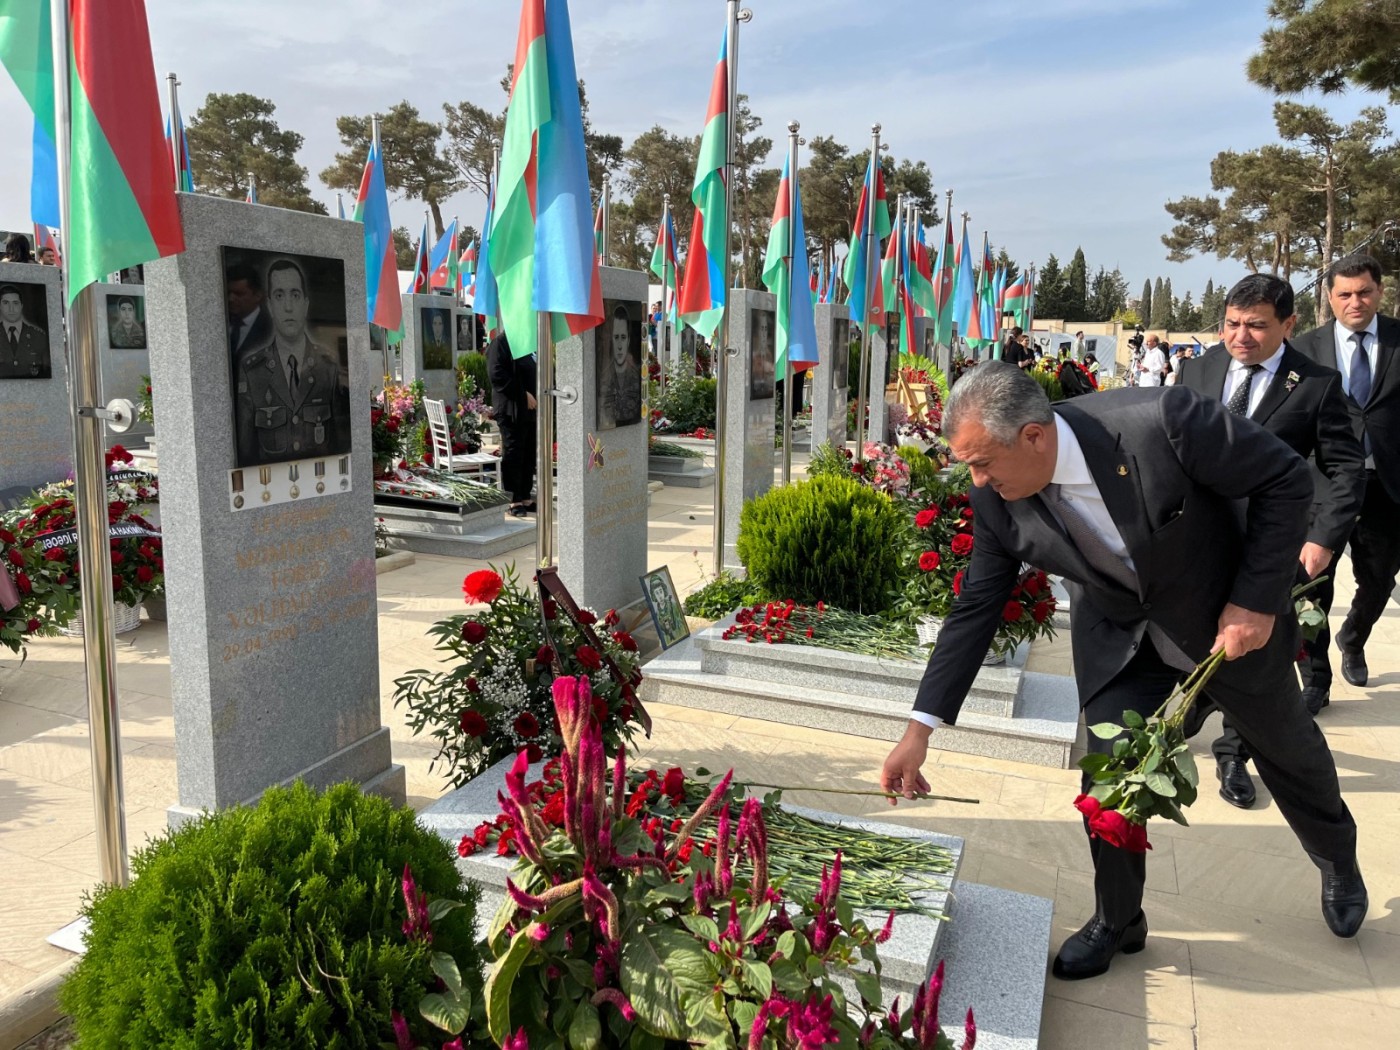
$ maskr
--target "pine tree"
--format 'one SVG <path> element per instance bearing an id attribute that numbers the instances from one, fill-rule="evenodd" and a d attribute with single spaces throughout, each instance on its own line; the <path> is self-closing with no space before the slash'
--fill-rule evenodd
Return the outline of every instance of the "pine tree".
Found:
<path id="1" fill-rule="evenodd" d="M 1141 298 L 1137 312 L 1143 323 L 1147 323 L 1151 316 L 1153 299 L 1152 281 L 1145 279 Z M 1157 284 L 1160 292 L 1160 277 Z"/>
<path id="2" fill-rule="evenodd" d="M 1088 284 L 1087 263 L 1082 248 L 1077 247 L 1066 275 L 1067 291 L 1065 305 L 1065 313 L 1061 315 L 1067 320 L 1080 321 L 1086 318 L 1088 294 Z"/>
<path id="3" fill-rule="evenodd" d="M 1066 275 L 1062 272 L 1057 257 L 1051 252 L 1046 262 L 1039 270 L 1036 276 L 1035 297 L 1035 316 L 1049 319 L 1066 319 L 1065 309 L 1067 296 Z"/>
<path id="4" fill-rule="evenodd" d="M 247 175 L 251 172 L 256 180 L 260 203 L 272 206 L 325 214 L 325 206 L 311 197 L 307 184 L 308 171 L 295 160 L 304 138 L 299 133 L 282 129 L 274 118 L 276 107 L 271 101 L 245 93 L 230 94 L 216 93 L 208 95 L 200 109 L 188 120 L 187 133 L 193 175 L 197 192 L 243 200 L 247 189 Z"/>
<path id="5" fill-rule="evenodd" d="M 1152 306 L 1148 327 L 1164 329 L 1170 327 L 1172 315 L 1173 302 L 1169 278 L 1165 282 L 1160 277 L 1154 287 Z"/>

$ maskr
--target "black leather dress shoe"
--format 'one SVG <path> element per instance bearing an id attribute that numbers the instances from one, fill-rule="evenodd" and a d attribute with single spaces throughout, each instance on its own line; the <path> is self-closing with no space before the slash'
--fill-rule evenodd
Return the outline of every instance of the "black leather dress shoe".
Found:
<path id="1" fill-rule="evenodd" d="M 1341 655 L 1341 671 L 1344 678 L 1348 683 L 1358 687 L 1364 687 L 1368 680 L 1368 669 L 1363 652 L 1349 653 L 1344 651 Z"/>
<path id="2" fill-rule="evenodd" d="M 1309 686 L 1302 689 L 1302 696 L 1309 714 L 1316 717 L 1322 709 L 1330 705 L 1330 691 L 1328 687 Z"/>
<path id="3" fill-rule="evenodd" d="M 1096 913 L 1081 930 L 1066 940 L 1053 963 L 1052 972 L 1055 977 L 1064 980 L 1076 980 L 1094 977 L 1106 973 L 1115 953 L 1133 954 L 1142 950 L 1145 946 L 1148 929 L 1144 914 L 1140 911 L 1137 917 L 1125 930 L 1115 931 Z"/>
<path id="4" fill-rule="evenodd" d="M 1239 759 L 1227 759 L 1217 764 L 1217 776 L 1221 783 L 1220 796 L 1226 801 L 1239 808 L 1249 808 L 1256 802 L 1256 791 L 1245 762 Z"/>
<path id="5" fill-rule="evenodd" d="M 1368 898 L 1366 886 L 1358 873 L 1350 875 L 1323 874 L 1321 901 L 1323 916 L 1330 930 L 1339 937 L 1347 938 L 1354 937 L 1361 927 L 1368 909 Z"/>

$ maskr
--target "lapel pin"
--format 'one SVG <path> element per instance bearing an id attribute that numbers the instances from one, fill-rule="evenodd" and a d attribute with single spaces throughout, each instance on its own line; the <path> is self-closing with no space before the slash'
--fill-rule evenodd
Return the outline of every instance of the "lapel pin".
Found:
<path id="1" fill-rule="evenodd" d="M 1129 471 L 1126 465 L 1122 465 L 1120 464 L 1117 468 L 1117 473 L 1120 477 L 1124 477 L 1128 476 Z"/>

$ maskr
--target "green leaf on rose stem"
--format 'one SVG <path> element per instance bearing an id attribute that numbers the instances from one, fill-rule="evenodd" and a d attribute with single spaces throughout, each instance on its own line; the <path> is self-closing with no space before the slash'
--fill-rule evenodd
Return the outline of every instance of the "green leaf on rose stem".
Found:
<path id="1" fill-rule="evenodd" d="M 720 931 L 716 920 L 702 915 L 683 915 L 682 922 L 692 933 L 706 941 L 718 941 L 720 937 Z"/>
<path id="2" fill-rule="evenodd" d="M 1172 762 L 1182 779 L 1193 787 L 1197 787 L 1199 783 L 1199 776 L 1194 757 L 1189 748 L 1173 756 Z"/>
<path id="3" fill-rule="evenodd" d="M 1142 767 L 1143 773 L 1153 772 L 1157 770 L 1161 767 L 1163 760 L 1162 752 L 1155 750 L 1149 753 Z"/>
<path id="4" fill-rule="evenodd" d="M 689 933 L 659 924 L 644 923 L 629 930 L 623 940 L 620 974 L 622 989 L 637 1012 L 642 1025 L 665 1038 L 688 1041 L 709 1037 L 714 1033 L 692 1030 L 687 1026 L 686 1007 L 690 1001 L 708 997 L 713 989 L 713 971 L 706 961 L 704 949 Z"/>
<path id="5" fill-rule="evenodd" d="M 743 959 L 742 966 L 745 982 L 760 1000 L 766 1000 L 772 995 L 773 981 L 771 970 L 766 964 Z"/>
<path id="6" fill-rule="evenodd" d="M 433 952 L 430 962 L 432 970 L 445 984 L 452 997 L 459 999 L 463 997 L 463 984 L 461 975 L 455 958 L 449 954 L 441 952 Z"/>
<path id="7" fill-rule="evenodd" d="M 1171 778 L 1159 772 L 1151 772 L 1146 775 L 1146 786 L 1154 794 L 1161 798 L 1170 799 L 1175 797 L 1177 793 L 1176 786 Z"/>
<path id="8" fill-rule="evenodd" d="M 1146 783 L 1146 775 L 1142 773 L 1133 773 L 1123 778 L 1123 782 L 1127 784 L 1142 784 Z"/>
<path id="9" fill-rule="evenodd" d="M 1181 807 L 1170 800 L 1163 799 L 1161 802 L 1160 810 L 1163 815 L 1183 826 L 1189 826 Z"/>
<path id="10" fill-rule="evenodd" d="M 1091 775 L 1092 781 L 1097 784 L 1111 783 L 1116 781 L 1120 775 L 1118 771 L 1107 769 L 1103 769 Z"/>
<path id="11" fill-rule="evenodd" d="M 786 958 L 791 958 L 797 943 L 797 933 L 793 930 L 788 930 L 780 934 L 775 943 L 775 952 Z"/>
<path id="12" fill-rule="evenodd" d="M 1123 712 L 1123 722 L 1124 726 L 1130 729 L 1143 729 L 1146 725 L 1146 721 L 1142 715 L 1135 710 L 1128 709 Z"/>
<path id="13" fill-rule="evenodd" d="M 873 1010 L 878 1010 L 881 1005 L 881 990 L 879 977 L 875 973 L 864 970 L 851 972 L 851 977 L 858 993 L 862 999 Z"/>
<path id="14" fill-rule="evenodd" d="M 505 954 L 498 958 L 488 975 L 484 992 L 488 1031 L 498 1045 L 503 1045 L 507 1037 L 518 1027 L 511 1024 L 511 1006 L 513 986 L 521 968 L 531 951 L 531 942 L 527 933 L 522 930 L 513 937 Z"/>
<path id="15" fill-rule="evenodd" d="M 1113 749 L 1113 758 L 1120 759 L 1125 757 L 1131 752 L 1131 742 L 1127 739 L 1119 739 L 1114 742 Z"/>
<path id="16" fill-rule="evenodd" d="M 420 1013 L 428 1022 L 454 1036 L 459 1034 L 464 1030 L 470 1019 L 470 998 L 464 999 L 446 996 L 435 992 L 425 994 L 419 1004 Z"/>
<path id="17" fill-rule="evenodd" d="M 1123 727 L 1113 723 L 1103 722 L 1088 727 L 1090 733 L 1099 738 L 1107 740 L 1120 736 L 1124 731 Z"/>
<path id="18" fill-rule="evenodd" d="M 1177 785 L 1178 794 L 1176 800 L 1179 805 L 1183 807 L 1188 806 L 1194 803 L 1198 796 L 1198 790 L 1197 786 L 1191 784 L 1180 780 Z"/>
<path id="19" fill-rule="evenodd" d="M 567 1033 L 568 1043 L 572 1050 L 596 1050 L 601 1045 L 602 1031 L 598 1010 L 585 998 L 578 1003 L 574 1011 Z"/>
<path id="20" fill-rule="evenodd" d="M 1096 772 L 1107 766 L 1112 760 L 1111 756 L 1103 753 L 1090 753 L 1081 758 L 1078 763 L 1079 768 L 1086 772 Z"/>

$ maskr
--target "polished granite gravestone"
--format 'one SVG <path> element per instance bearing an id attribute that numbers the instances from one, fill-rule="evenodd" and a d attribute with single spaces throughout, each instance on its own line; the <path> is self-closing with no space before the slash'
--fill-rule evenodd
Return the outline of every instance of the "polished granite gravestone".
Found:
<path id="1" fill-rule="evenodd" d="M 149 320 L 155 411 L 161 427 L 160 460 L 178 798 L 167 814 L 175 825 L 202 811 L 255 800 L 267 787 L 300 778 L 319 788 L 347 779 L 401 803 L 405 796 L 404 769 L 392 763 L 389 732 L 381 723 L 369 417 L 362 396 L 375 379 L 365 312 L 363 245 L 358 227 L 326 217 L 183 193 L 178 197 L 187 251 L 146 265 L 146 291 L 161 307 Z M 236 383 L 228 345 L 224 267 L 232 259 L 276 269 L 291 255 L 305 274 L 309 336 L 321 355 L 301 370 L 302 412 L 313 392 L 331 385 L 329 431 L 347 426 L 349 453 L 239 468 L 235 396 L 264 403 L 251 388 L 254 363 L 241 349 Z M 336 366 L 345 369 L 349 395 L 338 385 Z M 259 440 L 282 440 L 281 430 Z"/>
<path id="2" fill-rule="evenodd" d="M 886 1008 L 897 995 L 906 1009 L 917 989 L 942 959 L 947 980 L 940 1010 L 941 1023 L 949 1032 L 960 1032 L 967 1007 L 972 1006 L 978 1022 L 978 1047 L 982 1050 L 1035 1050 L 1038 1044 L 1052 911 L 1051 900 L 966 882 L 956 877 L 965 848 L 961 838 L 793 806 L 784 807 L 801 815 L 861 832 L 922 841 L 949 850 L 953 872 L 938 878 L 939 886 L 914 895 L 921 905 L 946 917 L 943 921 L 920 914 L 897 915 L 890 940 L 880 947 L 882 994 Z M 419 813 L 418 821 L 454 846 L 482 822 L 494 819 L 500 810 L 497 798 L 512 760 L 506 759 Z M 516 860 L 487 852 L 457 860 L 459 870 L 482 889 L 477 921 L 483 932 L 505 899 L 505 880 Z M 857 909 L 856 915 L 875 927 L 883 924 L 885 914 Z"/>
<path id="3" fill-rule="evenodd" d="M 421 379 L 424 385 L 424 397 L 444 401 L 450 410 L 457 400 L 457 384 L 455 372 L 455 301 L 454 297 L 432 294 L 404 294 L 402 298 L 404 336 L 401 346 L 402 378 L 405 386 Z"/>
<path id="4" fill-rule="evenodd" d="M 556 388 L 572 391 L 573 399 L 556 398 L 557 482 L 557 532 L 560 575 L 579 604 L 597 610 L 620 609 L 642 600 L 640 577 L 647 572 L 648 446 L 644 377 L 647 277 L 639 272 L 604 266 L 600 271 L 605 319 L 599 326 L 555 344 Z"/>
<path id="5" fill-rule="evenodd" d="M 891 367 L 890 352 L 886 339 L 886 328 L 874 327 L 871 332 L 869 343 L 869 378 L 867 388 L 867 418 L 869 422 L 865 434 L 867 439 L 883 443 L 888 430 L 889 413 L 888 390 L 889 376 L 898 370 Z M 897 361 L 897 344 L 894 353 Z M 898 338 L 896 329 L 894 339 Z"/>
<path id="6" fill-rule="evenodd" d="M 144 382 L 142 377 L 150 375 L 149 340 L 147 325 L 147 302 L 143 285 L 131 284 L 100 283 L 93 286 L 93 299 L 97 320 L 98 343 L 104 399 L 126 398 L 139 406 Z M 122 435 L 107 435 L 108 444 L 119 443 L 128 448 L 140 444 L 154 433 L 152 424 L 138 421 Z"/>
<path id="7" fill-rule="evenodd" d="M 73 440 L 59 268 L 33 264 L 0 262 L 0 509 L 46 484 L 62 480 L 71 472 Z M 13 347 L 9 338 L 11 323 L 16 327 Z"/>
<path id="8" fill-rule="evenodd" d="M 776 328 L 776 299 L 771 293 L 748 290 L 733 290 L 730 305 L 730 339 L 736 352 L 728 355 L 723 477 L 724 490 L 723 565 L 732 569 L 741 566 L 736 550 L 740 516 L 745 503 L 771 489 L 774 479 L 776 423 L 775 372 Z"/>
<path id="9" fill-rule="evenodd" d="M 848 306 L 823 303 L 815 307 L 818 352 L 820 362 L 809 383 L 811 411 L 811 449 L 828 442 L 838 449 L 844 449 L 847 441 L 847 422 L 849 397 L 849 348 L 851 327 Z"/>

